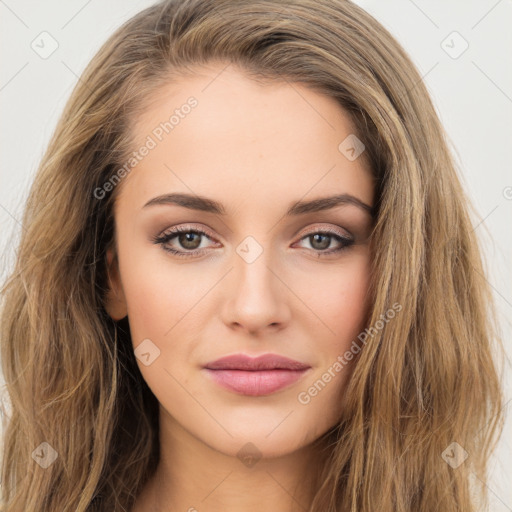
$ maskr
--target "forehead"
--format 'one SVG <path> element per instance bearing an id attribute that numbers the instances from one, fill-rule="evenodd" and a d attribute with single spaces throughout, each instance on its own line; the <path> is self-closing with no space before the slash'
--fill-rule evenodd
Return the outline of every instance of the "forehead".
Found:
<path id="1" fill-rule="evenodd" d="M 351 118 L 334 99 L 299 84 L 283 81 L 261 84 L 230 65 L 210 65 L 193 74 L 172 80 L 149 97 L 144 112 L 133 122 L 132 129 L 136 143 L 133 149 L 137 154 L 143 146 L 150 147 L 131 169 L 122 183 L 123 195 L 129 194 L 136 203 L 165 192 L 180 191 L 211 197 L 224 198 L 229 190 L 231 199 L 260 202 L 269 204 L 274 201 L 285 202 L 324 193 L 352 193 L 368 204 L 373 204 L 373 179 L 362 155 L 351 162 L 339 145 L 354 135 L 354 126 Z"/>

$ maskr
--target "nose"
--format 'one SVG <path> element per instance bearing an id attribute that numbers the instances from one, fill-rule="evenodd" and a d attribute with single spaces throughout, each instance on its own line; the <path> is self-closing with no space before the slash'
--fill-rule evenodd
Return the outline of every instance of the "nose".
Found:
<path id="1" fill-rule="evenodd" d="M 287 287 L 285 278 L 278 265 L 268 260 L 265 250 L 255 261 L 248 263 L 237 255 L 235 261 L 235 267 L 227 278 L 228 298 L 224 305 L 223 312 L 223 319 L 226 325 L 233 329 L 255 335 L 269 331 L 276 331 L 282 329 L 289 322 L 290 310 L 286 298 L 290 296 L 290 291 Z"/>

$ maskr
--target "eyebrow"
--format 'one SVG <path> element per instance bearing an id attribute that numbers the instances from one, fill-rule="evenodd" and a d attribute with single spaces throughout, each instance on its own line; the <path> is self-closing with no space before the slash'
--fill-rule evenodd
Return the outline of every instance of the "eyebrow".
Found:
<path id="1" fill-rule="evenodd" d="M 359 208 L 374 218 L 375 212 L 374 208 L 352 195 L 344 193 L 332 196 L 306 201 L 298 201 L 292 204 L 286 212 L 285 216 L 294 216 L 328 210 L 343 205 L 351 205 Z M 155 205 L 175 205 L 194 210 L 221 215 L 226 215 L 226 211 L 223 205 L 215 200 L 200 196 L 183 193 L 171 193 L 155 197 L 148 201 L 143 207 L 144 208 Z"/>

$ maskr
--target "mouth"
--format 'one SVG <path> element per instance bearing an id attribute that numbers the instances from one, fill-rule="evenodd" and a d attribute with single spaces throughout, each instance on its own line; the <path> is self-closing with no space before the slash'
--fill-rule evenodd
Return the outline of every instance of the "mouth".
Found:
<path id="1" fill-rule="evenodd" d="M 282 356 L 271 354 L 267 354 L 256 358 L 252 358 L 243 354 L 237 354 L 219 359 L 204 366 L 204 370 L 213 381 L 224 388 L 237 393 L 249 396 L 262 396 L 271 394 L 287 387 L 298 381 L 312 368 L 308 365 Z"/>

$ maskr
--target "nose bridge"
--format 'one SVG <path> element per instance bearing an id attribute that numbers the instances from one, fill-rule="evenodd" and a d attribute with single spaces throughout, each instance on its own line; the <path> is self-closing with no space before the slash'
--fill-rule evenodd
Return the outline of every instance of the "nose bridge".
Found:
<path id="1" fill-rule="evenodd" d="M 231 306 L 228 313 L 230 321 L 243 325 L 250 330 L 256 330 L 271 324 L 280 323 L 285 319 L 286 305 L 284 304 L 283 285 L 276 275 L 276 265 L 272 250 L 268 246 L 270 236 L 260 242 L 253 236 L 247 236 L 236 248 L 236 253 L 234 257 L 234 270 L 231 277 L 234 281 L 232 293 L 229 302 Z"/>
<path id="2" fill-rule="evenodd" d="M 264 241 L 260 235 L 258 241 L 254 236 L 249 235 L 236 247 L 235 270 L 235 278 L 237 281 L 237 288 L 245 294 L 268 295 L 273 295 L 275 290 L 274 281 L 275 277 L 272 270 L 273 263 L 272 250 L 269 246 L 270 237 L 266 237 Z"/>

